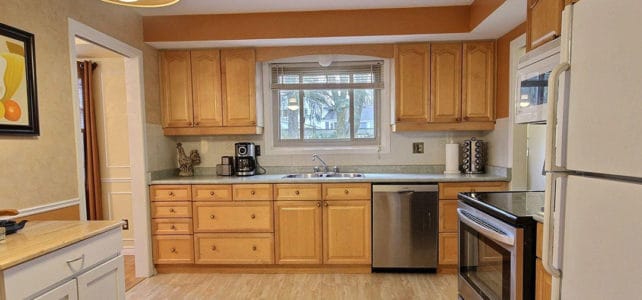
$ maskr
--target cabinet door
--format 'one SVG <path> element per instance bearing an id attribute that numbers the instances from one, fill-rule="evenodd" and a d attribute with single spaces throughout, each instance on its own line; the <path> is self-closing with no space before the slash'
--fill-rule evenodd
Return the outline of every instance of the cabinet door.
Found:
<path id="1" fill-rule="evenodd" d="M 275 256 L 277 264 L 322 264 L 322 230 L 321 223 L 322 217 L 321 200 L 317 201 L 276 201 L 274 209 L 275 227 Z"/>
<path id="2" fill-rule="evenodd" d="M 325 264 L 371 264 L 371 205 L 369 200 L 362 200 L 360 201 L 325 201 L 323 213 L 323 251 Z"/>
<path id="3" fill-rule="evenodd" d="M 564 7 L 564 0 L 527 0 L 527 50 L 531 50 L 543 44 L 556 38 L 561 35 L 561 14 Z"/>
<path id="4" fill-rule="evenodd" d="M 255 79 L 256 69 L 255 54 L 254 49 L 221 49 L 223 113 L 223 126 L 256 126 L 256 96 L 255 91 L 256 77 Z"/>
<path id="5" fill-rule="evenodd" d="M 125 287 L 124 264 L 123 256 L 119 255 L 113 259 L 100 265 L 77 277 L 78 289 L 78 295 L 79 299 L 103 299 L 107 300 L 120 299 L 125 299 Z"/>
<path id="6" fill-rule="evenodd" d="M 430 45 L 427 43 L 417 43 L 415 44 L 401 44 L 395 45 L 396 99 L 396 121 L 401 122 L 405 121 L 414 122 L 429 122 L 429 91 L 430 83 L 429 76 L 430 68 L 429 49 Z"/>
<path id="7" fill-rule="evenodd" d="M 220 55 L 219 50 L 192 50 L 190 54 L 191 56 L 191 72 L 192 78 L 193 102 L 194 126 L 201 127 L 205 127 L 222 126 L 221 80 L 220 65 Z"/>
<path id="8" fill-rule="evenodd" d="M 431 91 L 430 104 L 431 110 L 431 122 L 461 122 L 461 89 L 462 49 L 462 43 L 449 43 L 445 44 L 431 44 L 431 83 L 430 87 Z"/>
<path id="9" fill-rule="evenodd" d="M 458 226 L 458 217 L 457 213 L 458 201 L 456 200 L 439 200 L 439 232 L 457 232 Z"/>
<path id="10" fill-rule="evenodd" d="M 439 233 L 439 265 L 454 265 L 458 264 L 458 233 Z"/>
<path id="11" fill-rule="evenodd" d="M 78 299 L 78 292 L 77 288 L 76 279 L 71 279 L 63 284 L 33 299 L 36 300 L 74 300 Z"/>
<path id="12" fill-rule="evenodd" d="M 543 266 L 541 259 L 537 258 L 536 261 L 536 272 L 535 295 L 535 300 L 546 300 L 551 299 L 552 279 L 551 275 L 547 273 Z"/>
<path id="13" fill-rule="evenodd" d="M 174 51 L 162 51 L 160 54 L 160 67 L 162 115 L 163 119 L 163 127 L 191 127 L 193 120 L 192 87 L 192 83 L 189 51 L 178 50 Z"/>
<path id="14" fill-rule="evenodd" d="M 494 75 L 495 65 L 494 58 L 495 54 L 493 41 L 487 41 L 485 42 L 465 42 L 463 45 L 463 54 L 464 58 L 463 65 L 463 88 L 462 99 L 463 113 L 463 120 L 474 122 L 494 121 Z"/>

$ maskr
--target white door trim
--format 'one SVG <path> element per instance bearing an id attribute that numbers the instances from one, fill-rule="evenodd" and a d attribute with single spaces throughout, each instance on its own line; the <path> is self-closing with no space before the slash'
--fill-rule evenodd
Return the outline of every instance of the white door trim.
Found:
<path id="1" fill-rule="evenodd" d="M 70 55 L 72 91 L 73 101 L 73 111 L 78 111 L 79 94 L 78 96 L 75 38 L 79 37 L 119 53 L 125 56 L 125 73 L 129 138 L 131 171 L 131 181 L 133 220 L 136 224 L 134 228 L 136 277 L 150 277 L 154 271 L 151 256 L 151 243 L 148 198 L 148 189 L 145 176 L 147 169 L 145 157 L 146 150 L 145 127 L 143 60 L 143 55 L 142 51 L 77 21 L 68 18 L 68 32 Z M 77 151 L 78 187 L 78 192 L 80 199 L 81 219 L 86 220 L 86 201 L 84 193 L 84 170 L 82 140 L 80 129 L 80 117 L 78 113 L 73 113 Z"/>
<path id="2" fill-rule="evenodd" d="M 521 190 L 527 188 L 526 170 L 524 162 L 527 158 L 526 153 L 526 126 L 522 124 L 515 124 L 515 98 L 518 93 L 517 76 L 517 66 L 521 54 L 519 50 L 526 46 L 526 34 L 522 34 L 510 42 L 509 71 L 509 115 L 508 138 L 508 163 L 511 168 L 511 181 L 510 185 L 511 190 L 517 189 Z"/>

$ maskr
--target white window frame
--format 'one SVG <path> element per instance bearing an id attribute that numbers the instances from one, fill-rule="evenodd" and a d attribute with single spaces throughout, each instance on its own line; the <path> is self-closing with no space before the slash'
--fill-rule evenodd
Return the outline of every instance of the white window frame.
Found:
<path id="1" fill-rule="evenodd" d="M 384 84 L 384 88 L 380 90 L 380 98 L 378 127 L 379 141 L 379 145 L 359 145 L 341 146 L 333 145 L 321 146 L 317 144 L 309 146 L 298 146 L 276 145 L 275 140 L 276 137 L 274 127 L 278 125 L 272 116 L 274 107 L 273 94 L 270 83 L 271 77 L 270 63 L 277 63 L 313 62 L 342 61 L 363 61 L 382 60 L 378 57 L 351 55 L 309 55 L 275 60 L 262 63 L 264 111 L 264 118 L 265 122 L 264 139 L 266 150 L 273 154 L 303 154 L 320 153 L 331 154 L 354 153 L 390 153 L 391 113 L 391 105 L 394 92 L 393 83 L 391 79 L 392 65 L 392 59 L 383 59 L 382 78 Z"/>

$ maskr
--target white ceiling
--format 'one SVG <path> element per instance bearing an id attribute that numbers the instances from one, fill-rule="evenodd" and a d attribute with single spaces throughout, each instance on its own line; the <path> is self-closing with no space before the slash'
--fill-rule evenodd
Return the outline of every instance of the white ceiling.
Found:
<path id="1" fill-rule="evenodd" d="M 470 5 L 474 0 L 182 0 L 178 3 L 171 6 L 160 8 L 136 8 L 136 11 L 143 16 L 166 15 L 207 14 L 240 13 L 265 12 L 302 11 L 337 10 L 362 9 L 393 8 L 421 7 L 436 6 L 449 6 Z"/>

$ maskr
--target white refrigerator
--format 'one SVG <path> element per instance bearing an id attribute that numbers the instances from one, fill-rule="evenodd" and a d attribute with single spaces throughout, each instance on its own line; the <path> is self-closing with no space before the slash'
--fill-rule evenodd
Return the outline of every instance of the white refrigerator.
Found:
<path id="1" fill-rule="evenodd" d="M 561 62 L 551 74 L 549 81 L 546 163 L 546 193 L 543 253 L 544 266 L 553 276 L 552 299 L 642 299 L 642 25 L 642 0 L 581 0 L 564 8 L 561 41 Z"/>

